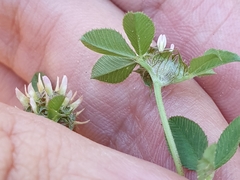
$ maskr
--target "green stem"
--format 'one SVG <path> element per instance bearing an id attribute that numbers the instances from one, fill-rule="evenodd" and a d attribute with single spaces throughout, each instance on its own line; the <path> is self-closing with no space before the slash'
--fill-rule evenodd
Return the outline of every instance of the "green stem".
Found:
<path id="1" fill-rule="evenodd" d="M 212 174 L 205 178 L 207 179 L 204 180 L 213 180 L 215 172 L 212 173 Z"/>
<path id="2" fill-rule="evenodd" d="M 173 137 L 172 132 L 169 125 L 167 116 L 164 107 L 161 92 L 161 86 L 159 82 L 157 81 L 153 81 L 154 91 L 157 105 L 158 109 L 161 119 L 167 142 L 169 146 L 170 152 L 174 161 L 177 173 L 180 175 L 184 176 L 184 174 L 182 166 L 180 159 L 175 142 Z"/>
<path id="3" fill-rule="evenodd" d="M 180 159 L 175 142 L 173 137 L 172 132 L 170 128 L 164 107 L 161 92 L 161 87 L 162 87 L 159 81 L 157 76 L 153 73 L 152 68 L 144 61 L 142 57 L 138 57 L 136 60 L 136 62 L 140 64 L 141 66 L 147 70 L 150 75 L 153 82 L 155 96 L 158 109 L 161 119 L 164 131 L 171 155 L 175 164 L 176 170 L 178 174 L 184 176 L 184 174 L 182 166 Z"/>

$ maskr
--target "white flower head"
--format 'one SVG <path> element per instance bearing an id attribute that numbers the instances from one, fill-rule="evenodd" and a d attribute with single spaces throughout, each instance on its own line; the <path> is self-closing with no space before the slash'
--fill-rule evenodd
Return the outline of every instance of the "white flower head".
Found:
<path id="1" fill-rule="evenodd" d="M 55 90 L 53 90 L 51 80 L 46 76 L 41 76 L 41 74 L 38 74 L 38 81 L 36 82 L 37 88 L 36 92 L 32 83 L 29 83 L 28 86 L 24 85 L 25 94 L 21 92 L 18 88 L 15 89 L 16 95 L 19 100 L 24 107 L 24 110 L 30 112 L 43 116 L 60 123 L 72 129 L 76 126 L 74 125 L 87 123 L 89 121 L 77 123 L 76 118 L 83 110 L 76 112 L 74 112 L 82 101 L 82 97 L 81 97 L 74 101 L 75 95 L 76 97 L 77 92 L 73 93 L 71 90 L 66 94 L 68 80 L 66 75 L 63 76 L 62 81 L 59 87 L 59 76 L 57 79 Z M 63 102 L 58 99 L 60 98 L 61 100 L 63 95 L 64 97 Z M 50 113 L 54 111 L 54 116 Z M 35 81 L 32 82 L 35 83 Z"/>
<path id="2" fill-rule="evenodd" d="M 157 45 L 159 52 L 163 52 L 165 49 L 167 43 L 166 36 L 163 34 L 161 34 L 158 39 L 157 41 Z"/>

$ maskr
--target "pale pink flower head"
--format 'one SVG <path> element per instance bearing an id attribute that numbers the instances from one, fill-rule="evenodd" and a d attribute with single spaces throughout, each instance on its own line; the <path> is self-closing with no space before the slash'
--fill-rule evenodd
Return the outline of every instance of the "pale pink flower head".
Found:
<path id="1" fill-rule="evenodd" d="M 46 75 L 42 76 L 39 74 L 37 79 L 38 79 L 35 85 L 35 89 L 33 88 L 33 84 L 29 83 L 27 88 L 25 84 L 25 95 L 17 88 L 15 89 L 16 95 L 19 100 L 24 107 L 24 110 L 35 113 L 36 114 L 41 115 L 54 121 L 62 124 L 72 129 L 74 128 L 74 125 L 87 123 L 89 121 L 81 122 L 77 122 L 76 117 L 81 113 L 83 109 L 77 112 L 73 112 L 79 107 L 82 101 L 82 96 L 74 101 L 74 99 L 77 93 L 75 91 L 74 95 L 71 90 L 67 94 L 67 86 L 68 80 L 66 75 L 63 76 L 62 81 L 59 87 L 59 77 L 57 77 L 56 86 L 54 90 L 53 90 L 51 81 Z"/>

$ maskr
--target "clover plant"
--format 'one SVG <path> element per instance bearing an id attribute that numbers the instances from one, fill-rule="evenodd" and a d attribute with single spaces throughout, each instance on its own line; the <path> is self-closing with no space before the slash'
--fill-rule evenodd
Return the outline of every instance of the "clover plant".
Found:
<path id="1" fill-rule="evenodd" d="M 161 93 L 162 87 L 175 83 L 179 83 L 183 81 L 191 79 L 198 76 L 215 75 L 213 68 L 232 62 L 240 62 L 240 57 L 236 54 L 224 50 L 211 49 L 205 52 L 202 56 L 192 59 L 188 65 L 183 61 L 180 53 L 175 49 L 173 44 L 168 48 L 166 48 L 166 35 L 160 35 L 156 46 L 151 46 L 155 32 L 155 28 L 151 18 L 140 12 L 129 12 L 124 16 L 123 23 L 123 28 L 134 50 L 128 45 L 120 33 L 112 29 L 105 28 L 103 29 L 94 29 L 84 34 L 81 38 L 81 42 L 88 48 L 98 53 L 103 54 L 93 67 L 91 77 L 93 79 L 109 83 L 119 83 L 123 81 L 133 72 L 139 73 L 145 84 L 153 88 L 159 113 L 161 118 L 161 122 L 165 133 L 166 140 L 178 174 L 183 175 L 183 167 L 196 171 L 199 180 L 208 179 L 213 179 L 215 171 L 229 160 L 233 156 L 237 149 L 240 138 L 240 117 L 238 117 L 225 129 L 216 143 L 209 145 L 205 134 L 199 125 L 191 120 L 181 116 L 172 117 L 168 120 L 164 107 Z"/>

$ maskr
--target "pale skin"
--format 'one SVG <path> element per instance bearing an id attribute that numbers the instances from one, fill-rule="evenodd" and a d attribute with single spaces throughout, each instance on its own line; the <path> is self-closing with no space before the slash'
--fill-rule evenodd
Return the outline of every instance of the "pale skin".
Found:
<path id="1" fill-rule="evenodd" d="M 142 11 L 152 18 L 156 26 L 156 39 L 159 34 L 166 34 L 168 41 L 168 47 L 173 42 L 186 61 L 201 55 L 208 48 L 224 49 L 240 54 L 240 46 L 237 39 L 240 35 L 238 25 L 240 14 L 240 5 L 238 1 L 182 1 L 177 3 L 173 0 L 159 1 L 116 0 L 112 1 L 100 0 L 61 0 L 54 2 L 47 1 L 21 0 L 16 1 L 2 0 L 0 4 L 0 110 L 0 179 L 109 179 L 113 180 L 132 179 L 186 179 L 173 172 L 174 166 L 166 145 L 153 94 L 142 82 L 138 74 L 133 74 L 123 83 L 111 85 L 90 79 L 91 68 L 100 55 L 89 50 L 83 46 L 79 40 L 84 33 L 94 28 L 113 28 L 123 33 L 121 23 L 125 11 Z M 164 88 L 163 93 L 166 110 L 169 117 L 175 115 L 183 115 L 197 122 L 207 134 L 210 143 L 215 142 L 228 123 L 240 114 L 240 80 L 239 75 L 240 63 L 232 63 L 216 69 L 217 75 L 191 80 Z M 11 106 L 21 107 L 14 93 L 15 86 L 23 91 L 23 85 L 29 82 L 33 74 L 38 71 L 43 71 L 54 82 L 57 76 L 67 75 L 69 80 L 69 89 L 78 91 L 78 95 L 83 95 L 84 100 L 79 109 L 85 108 L 84 112 L 80 115 L 79 120 L 91 120 L 88 124 L 78 126 L 75 133 L 60 125 L 38 116 L 20 110 Z M 215 179 L 238 179 L 240 175 L 240 153 L 238 149 L 233 158 L 216 173 Z M 196 175 L 192 172 L 186 171 L 187 178 L 196 179 Z"/>

